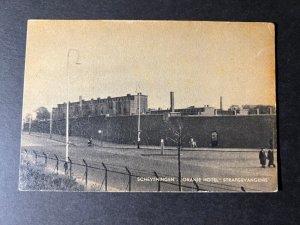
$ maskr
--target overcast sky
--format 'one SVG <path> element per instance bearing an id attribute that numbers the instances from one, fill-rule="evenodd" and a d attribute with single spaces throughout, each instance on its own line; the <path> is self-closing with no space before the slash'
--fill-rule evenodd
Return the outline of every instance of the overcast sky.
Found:
<path id="1" fill-rule="evenodd" d="M 28 22 L 25 74 L 23 114 L 30 113 L 40 106 L 50 107 L 66 101 L 69 96 L 70 101 L 78 101 L 79 95 L 85 99 L 123 96 L 128 93 L 135 94 L 138 86 L 142 93 L 148 95 L 148 104 L 150 108 L 169 108 L 169 91 L 175 91 L 175 108 L 209 105 L 219 108 L 219 97 L 223 95 L 223 107 L 228 107 L 233 104 L 275 104 L 275 67 L 274 26 L 269 23 L 192 22 L 188 21 L 175 22 L 165 21 L 77 21 L 33 20 Z M 69 95 L 67 94 L 67 54 L 70 49 L 77 49 L 79 53 L 79 59 L 80 65 L 76 64 L 77 53 L 72 50 L 69 59 L 69 76 L 70 80 Z"/>

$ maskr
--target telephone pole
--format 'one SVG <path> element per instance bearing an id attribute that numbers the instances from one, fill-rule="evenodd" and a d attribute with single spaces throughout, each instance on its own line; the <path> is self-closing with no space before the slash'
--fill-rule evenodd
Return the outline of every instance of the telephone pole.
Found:
<path id="1" fill-rule="evenodd" d="M 182 136 L 181 125 L 179 125 L 179 129 L 178 142 L 178 181 L 179 189 L 180 193 L 182 191 L 181 176 L 181 150 L 182 140 Z"/>
<path id="2" fill-rule="evenodd" d="M 67 59 L 67 66 L 66 64 L 67 70 L 67 95 L 66 112 L 66 153 L 65 157 L 66 157 L 65 161 L 67 162 L 68 161 L 69 151 L 69 87 L 70 83 L 69 68 L 69 61 L 70 55 L 72 51 L 76 53 L 76 60 L 75 64 L 80 64 L 79 61 L 79 51 L 76 49 L 70 49 L 68 50 Z"/>
<path id="3" fill-rule="evenodd" d="M 141 133 L 140 126 L 140 97 L 141 93 L 139 91 L 138 96 L 138 131 L 137 144 L 137 148 L 140 149 L 140 131 Z"/>
<path id="4" fill-rule="evenodd" d="M 51 140 L 52 138 L 52 128 L 53 114 L 53 109 L 51 106 L 50 119 L 50 129 L 49 134 Z"/>

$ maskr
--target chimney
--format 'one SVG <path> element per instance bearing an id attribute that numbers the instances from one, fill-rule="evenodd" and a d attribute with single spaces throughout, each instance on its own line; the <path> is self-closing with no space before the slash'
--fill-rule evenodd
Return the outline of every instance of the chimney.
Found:
<path id="1" fill-rule="evenodd" d="M 170 112 L 174 112 L 174 92 L 170 92 Z"/>
<path id="2" fill-rule="evenodd" d="M 220 110 L 222 111 L 223 110 L 222 105 L 222 96 L 220 96 Z"/>

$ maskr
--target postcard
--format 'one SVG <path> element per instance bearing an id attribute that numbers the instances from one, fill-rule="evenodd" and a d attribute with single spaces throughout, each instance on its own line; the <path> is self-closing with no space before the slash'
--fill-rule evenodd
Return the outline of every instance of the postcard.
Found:
<path id="1" fill-rule="evenodd" d="M 169 21 L 113 20 L 28 20 L 27 34 L 20 158 L 19 191 L 75 191 L 100 192 L 277 192 L 278 178 L 275 79 L 275 29 L 273 23 L 247 22 Z"/>

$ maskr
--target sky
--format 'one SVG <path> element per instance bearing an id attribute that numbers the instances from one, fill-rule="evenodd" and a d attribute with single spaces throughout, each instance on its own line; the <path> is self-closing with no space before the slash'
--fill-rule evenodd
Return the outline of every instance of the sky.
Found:
<path id="1" fill-rule="evenodd" d="M 270 23 L 172 21 L 139 21 L 87 20 L 28 20 L 26 52 L 23 106 L 23 116 L 34 111 L 41 106 L 50 108 L 67 101 L 78 101 L 80 95 L 86 100 L 100 98 L 123 96 L 129 93 L 134 94 L 138 91 L 148 96 L 148 108 L 170 108 L 169 92 L 173 91 L 175 95 L 175 108 L 210 105 L 219 109 L 219 96 L 223 96 L 223 108 L 227 108 L 231 105 L 260 104 L 275 105 L 275 44 L 274 25 Z"/>

